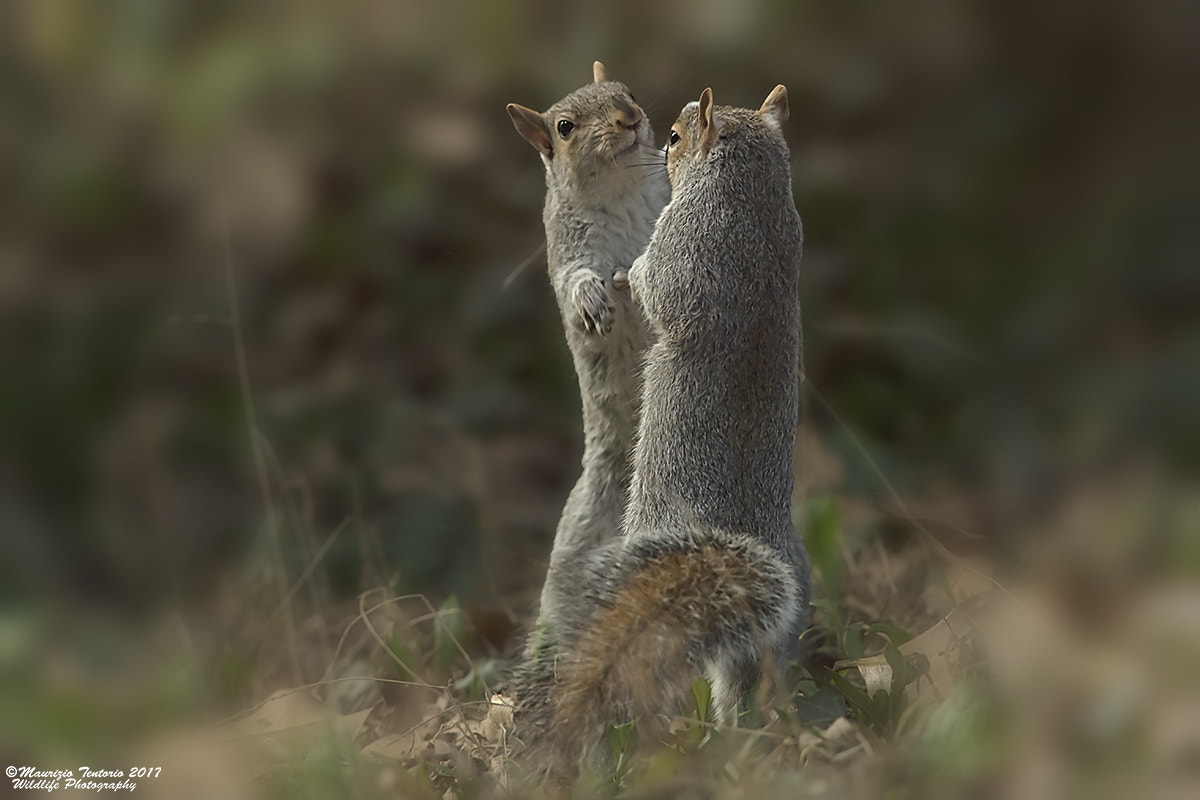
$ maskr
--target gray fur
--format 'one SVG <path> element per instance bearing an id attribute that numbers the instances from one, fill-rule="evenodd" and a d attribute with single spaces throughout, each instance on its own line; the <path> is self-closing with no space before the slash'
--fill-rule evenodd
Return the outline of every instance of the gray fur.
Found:
<path id="1" fill-rule="evenodd" d="M 645 360 L 642 411 L 625 532 L 631 540 L 690 527 L 744 532 L 767 544 L 791 570 L 797 584 L 799 609 L 792 626 L 775 644 L 783 663 L 798 653 L 798 637 L 806 625 L 810 583 L 808 557 L 791 521 L 790 504 L 794 478 L 792 455 L 798 416 L 800 325 L 799 278 L 803 239 L 802 224 L 792 199 L 788 148 L 779 128 L 786 117 L 786 93 L 782 94 L 782 112 L 771 104 L 774 92 L 760 112 L 716 106 L 712 114 L 719 136 L 708 152 L 698 145 L 700 103 L 687 104 L 675 126 L 682 140 L 669 155 L 673 197 L 659 218 L 649 246 L 630 271 L 630 284 L 656 339 Z"/>
<path id="2" fill-rule="evenodd" d="M 569 782 L 581 761 L 599 767 L 605 760 L 604 731 L 613 724 L 637 718 L 639 733 L 652 740 L 667 716 L 679 710 L 694 675 L 706 675 L 713 687 L 718 719 L 733 724 L 751 686 L 761 678 L 776 687 L 787 663 L 799 654 L 799 636 L 807 625 L 810 584 L 808 556 L 791 522 L 792 454 L 797 422 L 800 332 L 799 275 L 803 229 L 792 198 L 787 148 L 779 129 L 787 115 L 786 92 L 780 86 L 759 111 L 715 108 L 709 138 L 701 136 L 700 114 L 711 106 L 711 93 L 686 106 L 675 126 L 681 141 L 667 153 L 673 196 L 656 223 L 647 251 L 635 261 L 628 278 L 654 338 L 645 358 L 640 421 L 633 456 L 633 474 L 621 540 L 604 540 L 578 563 L 574 595 L 562 597 L 549 658 L 528 662 L 517 683 L 517 737 L 527 744 L 529 760 L 538 774 Z"/>
<path id="3" fill-rule="evenodd" d="M 508 107 L 519 130 L 538 148 L 546 171 L 547 192 L 543 215 L 550 277 L 579 381 L 583 415 L 584 446 L 582 472 L 566 502 L 556 533 L 541 599 L 539 626 L 546 635 L 557 626 L 561 607 L 577 598 L 581 580 L 586 580 L 588 554 L 599 545 L 616 538 L 627 501 L 631 473 L 630 456 L 637 427 L 640 392 L 640 363 L 649 339 L 642 317 L 628 290 L 614 287 L 648 243 L 655 220 L 668 198 L 670 189 L 648 120 L 624 84 L 607 79 L 607 73 L 597 61 L 594 82 L 575 91 L 541 114 L 541 125 L 528 109 Z M 557 133 L 558 120 L 569 119 L 575 127 L 566 140 Z M 532 139 L 523 128 L 535 127 Z M 636 135 L 630 148 L 629 131 Z"/>
<path id="4" fill-rule="evenodd" d="M 570 781 L 580 762 L 602 772 L 611 767 L 604 733 L 611 727 L 635 718 L 638 722 L 631 745 L 655 741 L 664 733 L 669 714 L 686 707 L 695 675 L 706 675 L 713 688 L 713 704 L 719 721 L 736 725 L 739 703 L 762 674 L 763 642 L 777 641 L 793 628 L 799 609 L 799 589 L 789 567 L 768 547 L 753 537 L 694 528 L 659 532 L 628 542 L 614 542 L 597 549 L 589 560 L 591 574 L 581 590 L 591 611 L 584 626 L 566 629 L 552 649 L 558 657 L 526 660 L 519 674 L 517 734 L 526 747 L 522 757 L 538 777 Z M 648 582 L 658 589 L 647 596 L 633 585 Z M 626 624 L 614 626 L 602 618 L 613 613 Z M 628 680 L 632 674 L 647 677 L 649 681 Z"/>

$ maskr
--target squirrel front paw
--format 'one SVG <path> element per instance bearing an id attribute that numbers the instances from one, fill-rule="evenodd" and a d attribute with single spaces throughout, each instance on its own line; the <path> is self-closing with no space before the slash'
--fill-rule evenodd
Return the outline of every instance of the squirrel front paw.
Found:
<path id="1" fill-rule="evenodd" d="M 602 335 L 609 333 L 613 328 L 615 307 L 604 281 L 598 275 L 589 272 L 576 281 L 571 292 L 571 300 L 579 316 L 584 332 Z"/>

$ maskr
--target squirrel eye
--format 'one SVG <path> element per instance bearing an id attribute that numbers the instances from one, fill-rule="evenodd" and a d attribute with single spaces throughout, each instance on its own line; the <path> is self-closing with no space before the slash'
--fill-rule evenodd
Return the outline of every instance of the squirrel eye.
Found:
<path id="1" fill-rule="evenodd" d="M 673 146 L 677 144 L 680 140 L 680 136 L 678 132 L 674 130 L 672 130 L 669 137 L 669 146 Z"/>
<path id="2" fill-rule="evenodd" d="M 575 127 L 574 123 L 566 119 L 562 119 L 557 122 L 557 130 L 560 136 L 564 139 L 566 139 Z"/>

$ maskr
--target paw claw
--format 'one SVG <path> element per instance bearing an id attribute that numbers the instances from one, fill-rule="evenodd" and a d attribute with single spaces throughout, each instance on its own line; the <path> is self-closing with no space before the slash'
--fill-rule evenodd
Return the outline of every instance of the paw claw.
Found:
<path id="1" fill-rule="evenodd" d="M 585 332 L 603 335 L 611 331 L 614 320 L 614 304 L 602 279 L 593 274 L 580 279 L 576 284 L 572 293 L 572 299 Z"/>

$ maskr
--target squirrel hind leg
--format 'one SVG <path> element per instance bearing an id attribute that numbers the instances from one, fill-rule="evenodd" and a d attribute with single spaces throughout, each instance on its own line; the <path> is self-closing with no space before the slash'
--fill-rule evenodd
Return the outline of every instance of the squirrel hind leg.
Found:
<path id="1" fill-rule="evenodd" d="M 725 725 L 737 725 L 742 712 L 757 712 L 763 722 L 770 718 L 772 702 L 783 687 L 785 661 L 781 663 L 774 648 L 767 648 L 760 658 L 709 664 L 705 672 L 712 691 L 712 703 L 716 722 Z"/>
<path id="2" fill-rule="evenodd" d="M 741 678 L 730 669 L 723 669 L 715 666 L 706 671 L 712 694 L 711 706 L 714 711 L 716 721 L 725 725 L 733 725 L 737 723 L 738 711 L 744 691 Z"/>
<path id="3" fill-rule="evenodd" d="M 741 710 L 760 677 L 760 665 L 751 661 L 730 661 L 725 663 L 713 663 L 705 670 L 712 692 L 711 706 L 714 711 L 715 721 L 724 725 L 736 725 Z"/>

